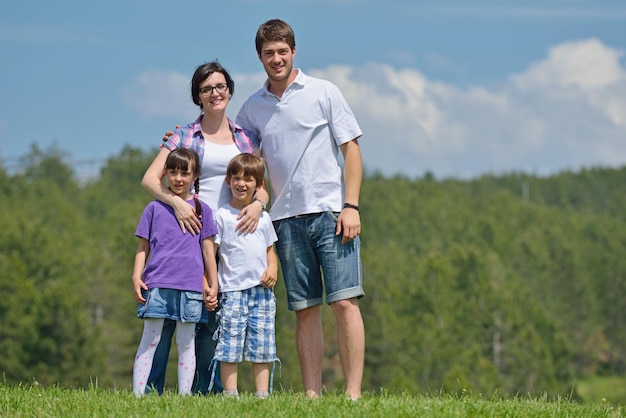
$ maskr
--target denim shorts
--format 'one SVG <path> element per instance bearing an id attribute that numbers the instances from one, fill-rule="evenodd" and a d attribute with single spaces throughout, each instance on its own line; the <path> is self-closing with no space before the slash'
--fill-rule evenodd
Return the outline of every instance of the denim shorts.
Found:
<path id="1" fill-rule="evenodd" d="M 278 238 L 276 249 L 281 265 L 287 292 L 289 310 L 295 311 L 322 304 L 324 289 L 327 303 L 364 296 L 362 281 L 362 269 L 360 255 L 360 240 L 358 236 L 353 240 L 345 244 L 342 243 L 342 234 L 336 236 L 336 231 L 338 214 L 331 211 L 297 216 L 275 221 L 274 225 Z"/>
<path id="2" fill-rule="evenodd" d="M 189 291 L 183 291 L 174 289 L 158 288 L 152 288 L 147 290 L 142 290 L 142 295 L 146 300 L 145 304 L 138 304 L 137 309 L 137 317 L 142 319 L 149 318 L 166 318 L 183 322 L 199 322 L 200 320 L 203 308 L 203 296 L 201 292 Z"/>
<path id="3" fill-rule="evenodd" d="M 269 363 L 277 360 L 276 352 L 275 331 L 276 300 L 272 289 L 258 286 L 240 291 L 229 291 L 221 293 L 220 302 L 221 308 L 217 314 L 219 321 L 218 332 L 219 336 L 214 358 L 219 361 L 234 363 L 241 362 L 242 358 L 253 363 Z"/>

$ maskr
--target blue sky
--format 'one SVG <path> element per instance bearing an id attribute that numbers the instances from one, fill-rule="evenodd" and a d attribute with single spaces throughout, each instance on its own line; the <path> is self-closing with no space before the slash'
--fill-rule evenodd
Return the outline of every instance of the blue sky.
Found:
<path id="1" fill-rule="evenodd" d="M 155 152 L 165 130 L 192 120 L 199 114 L 189 97 L 189 80 L 197 64 L 217 58 L 234 76 L 237 87 L 228 112 L 233 119 L 244 98 L 260 87 L 265 78 L 253 46 L 257 25 L 272 17 L 289 21 L 296 33 L 297 53 L 294 64 L 308 74 L 327 78 L 340 86 L 365 132 L 361 142 L 366 171 L 419 177 L 429 170 L 438 178 L 466 178 L 517 171 L 540 175 L 595 166 L 618 167 L 626 164 L 626 3 L 622 0 L 462 0 L 454 1 L 384 0 L 244 0 L 214 1 L 112 0 L 95 2 L 67 0 L 0 0 L 0 161 L 9 170 L 19 169 L 18 159 L 35 143 L 44 150 L 54 144 L 66 152 L 78 171 L 93 170 L 107 158 L 118 154 L 126 144 Z"/>

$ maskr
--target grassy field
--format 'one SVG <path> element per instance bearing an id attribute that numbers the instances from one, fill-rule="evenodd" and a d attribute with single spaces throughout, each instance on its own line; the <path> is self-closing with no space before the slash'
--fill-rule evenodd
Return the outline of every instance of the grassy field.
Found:
<path id="1" fill-rule="evenodd" d="M 613 418 L 624 417 L 624 405 L 607 402 L 589 403 L 572 402 L 565 399 L 555 399 L 519 397 L 504 399 L 490 399 L 477 396 L 422 396 L 392 395 L 384 393 L 366 394 L 357 402 L 353 402 L 338 394 L 326 394 L 319 400 L 307 400 L 299 393 L 279 392 L 264 400 L 258 400 L 250 395 L 244 394 L 238 399 L 228 399 L 217 396 L 199 397 L 182 397 L 173 392 L 167 392 L 162 396 L 148 396 L 137 400 L 129 390 L 109 389 L 70 389 L 59 387 L 42 388 L 36 385 L 9 386 L 0 384 L 0 417 L 230 417 L 429 417 L 609 417 Z"/>

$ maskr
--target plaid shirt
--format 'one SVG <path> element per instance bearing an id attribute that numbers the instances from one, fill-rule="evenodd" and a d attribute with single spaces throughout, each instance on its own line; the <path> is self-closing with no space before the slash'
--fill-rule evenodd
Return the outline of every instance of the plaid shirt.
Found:
<path id="1" fill-rule="evenodd" d="M 195 150 L 199 155 L 201 165 L 204 154 L 204 140 L 200 123 L 202 116 L 201 114 L 194 122 L 175 130 L 173 135 L 168 138 L 169 139 L 160 146 L 166 148 L 172 151 L 177 148 L 189 148 Z M 235 143 L 240 152 L 255 153 L 258 149 L 260 144 L 257 138 L 249 131 L 237 125 L 228 119 L 230 129 L 233 133 Z"/>

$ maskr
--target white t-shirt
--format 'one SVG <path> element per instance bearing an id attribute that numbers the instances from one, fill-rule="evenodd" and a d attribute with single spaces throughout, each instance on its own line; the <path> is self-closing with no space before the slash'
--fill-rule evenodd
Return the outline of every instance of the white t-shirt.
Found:
<path id="1" fill-rule="evenodd" d="M 338 212 L 342 209 L 344 189 L 339 146 L 361 136 L 362 132 L 351 110 L 339 89 L 329 81 L 307 76 L 298 68 L 298 75 L 279 99 L 267 90 L 267 80 L 265 86 L 247 99 L 237 117 L 237 124 L 253 132 L 260 138 L 262 154 L 266 161 L 272 192 L 271 217 L 276 220 L 303 214 L 322 212 L 330 210 Z"/>
<path id="2" fill-rule="evenodd" d="M 213 241 L 219 246 L 218 251 L 219 262 L 218 273 L 219 292 L 244 290 L 258 286 L 263 273 L 267 267 L 267 248 L 278 240 L 269 213 L 262 212 L 256 232 L 247 234 L 238 233 L 235 228 L 238 222 L 237 217 L 240 211 L 228 204 L 219 208 L 215 215 L 218 232 Z"/>
<path id="3" fill-rule="evenodd" d="M 240 153 L 235 143 L 225 145 L 212 143 L 206 140 L 204 143 L 204 155 L 201 170 L 199 199 L 208 204 L 215 214 L 218 208 L 230 202 L 232 195 L 225 182 L 225 175 L 227 166 L 231 159 Z"/>

